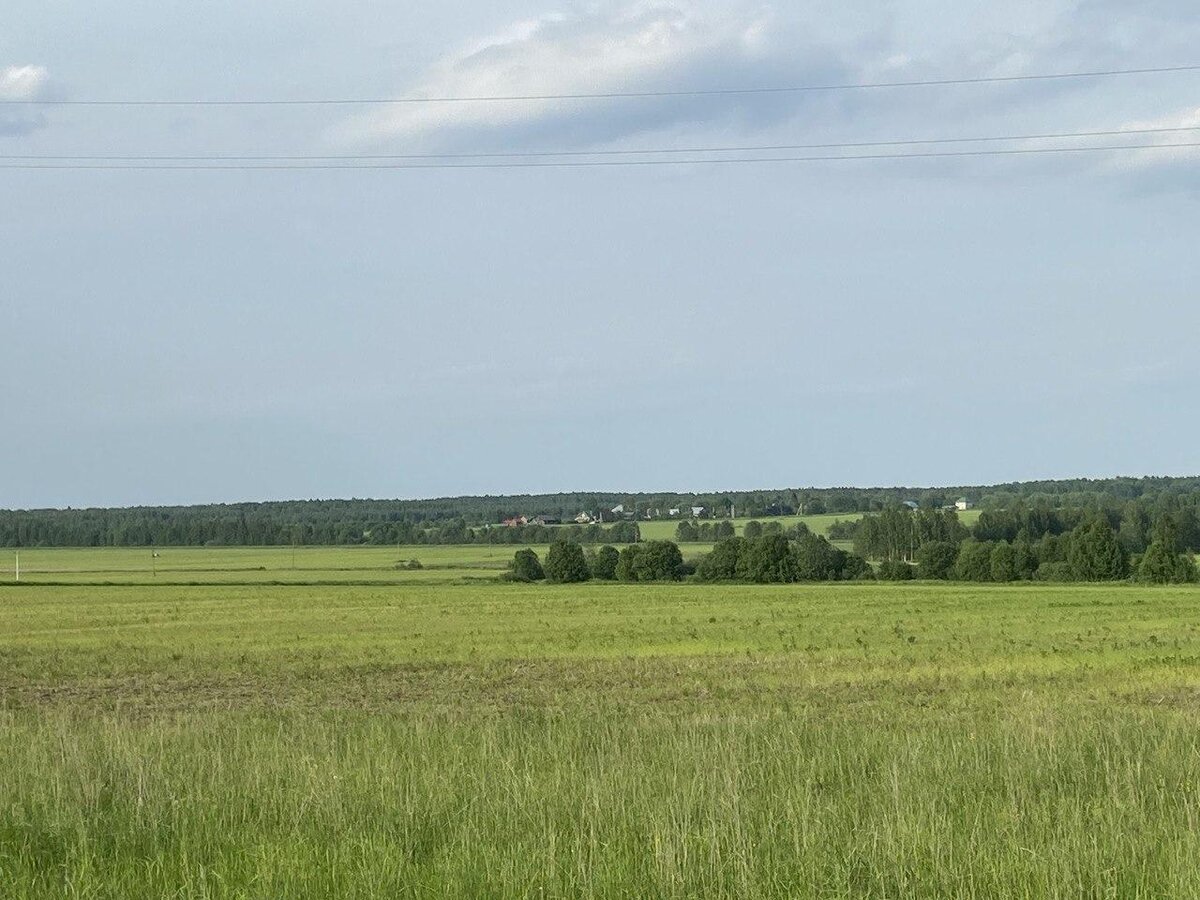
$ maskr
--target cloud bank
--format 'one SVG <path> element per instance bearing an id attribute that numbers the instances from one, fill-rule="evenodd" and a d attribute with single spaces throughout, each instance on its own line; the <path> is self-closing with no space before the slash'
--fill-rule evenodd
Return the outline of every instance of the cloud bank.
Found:
<path id="1" fill-rule="evenodd" d="M 721 88 L 732 84 L 768 86 L 851 76 L 829 47 L 798 53 L 778 40 L 770 12 L 712 14 L 686 3 L 642 3 L 616 11 L 561 12 L 521 21 L 498 33 L 478 39 L 439 60 L 403 98 L 511 96 Z M 795 113 L 805 97 L 721 97 L 584 101 L 472 102 L 399 105 L 346 121 L 333 136 L 337 142 L 361 145 L 444 146 L 489 139 L 495 146 L 521 144 L 533 139 L 557 139 L 598 144 L 651 132 L 699 126 L 706 128 L 768 124 Z"/>

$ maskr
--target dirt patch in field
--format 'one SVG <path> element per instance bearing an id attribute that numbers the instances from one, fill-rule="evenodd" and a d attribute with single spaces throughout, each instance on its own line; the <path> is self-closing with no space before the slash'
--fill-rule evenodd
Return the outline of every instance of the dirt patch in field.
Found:
<path id="1" fill-rule="evenodd" d="M 686 709 L 749 712 L 823 708 L 843 714 L 901 708 L 913 713 L 971 705 L 998 708 L 1012 691 L 1043 688 L 1068 689 L 1073 683 L 1058 677 L 1034 678 L 983 687 L 964 676 L 907 672 L 848 672 L 819 667 L 797 657 L 697 656 L 583 660 L 532 660 L 504 662 L 403 664 L 338 667 L 305 672 L 157 673 L 69 680 L 0 679 L 0 708 L 12 710 L 64 709 L 82 712 L 93 710 L 134 715 L 198 711 L 291 709 L 377 711 L 415 709 L 455 713 L 517 709 Z"/>

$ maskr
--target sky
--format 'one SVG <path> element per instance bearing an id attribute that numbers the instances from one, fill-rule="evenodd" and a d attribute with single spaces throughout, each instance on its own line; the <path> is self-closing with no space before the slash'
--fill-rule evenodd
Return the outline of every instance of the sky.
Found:
<path id="1" fill-rule="evenodd" d="M 0 508 L 156 504 L 324 497 L 408 497 L 587 490 L 701 491 L 795 486 L 983 484 L 1027 478 L 1200 473 L 1198 239 L 1200 152 L 1184 150 L 731 165 L 452 170 L 146 171 L 0 169 Z M 54 1 L 6 10 L 0 36 L 0 100 L 417 98 L 672 91 L 968 78 L 1200 64 L 1200 20 L 1185 0 L 1088 0 L 733 3 L 443 3 L 98 1 L 85 6 Z M 1200 126 L 1200 71 L 1107 78 L 806 93 L 356 106 L 130 107 L 0 103 L 0 156 L 461 154 L 815 144 Z M 1015 141 L 1004 148 L 1200 141 L 1200 130 L 1142 137 Z"/>

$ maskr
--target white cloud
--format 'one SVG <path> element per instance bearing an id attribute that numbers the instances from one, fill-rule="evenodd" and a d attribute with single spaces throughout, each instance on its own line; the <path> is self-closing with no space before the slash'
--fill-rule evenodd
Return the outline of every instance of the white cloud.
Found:
<path id="1" fill-rule="evenodd" d="M 817 78 L 841 72 L 829 49 L 808 53 L 785 52 L 773 41 L 772 16 L 766 12 L 714 15 L 686 2 L 645 2 L 613 12 L 557 13 L 519 22 L 499 33 L 472 42 L 437 62 L 403 98 L 501 96 L 678 90 Z M 485 133 L 513 141 L 524 137 L 568 134 L 586 142 L 610 141 L 666 127 L 780 114 L 781 101 L 793 113 L 801 99 L 790 97 L 774 101 L 740 99 L 660 102 L 650 99 L 615 101 L 462 102 L 401 105 L 367 114 L 343 124 L 333 136 L 336 142 L 419 145 L 435 139 L 440 144 Z"/>
<path id="2" fill-rule="evenodd" d="M 1195 129 L 1139 136 L 1137 142 L 1165 147 L 1175 144 L 1200 142 L 1200 107 L 1192 107 L 1156 118 L 1131 121 L 1121 127 L 1128 130 L 1177 129 Z M 1122 161 L 1121 166 L 1136 169 L 1173 164 L 1183 161 L 1195 160 L 1200 154 L 1200 147 L 1179 147 L 1178 148 L 1128 154 Z"/>
<path id="3" fill-rule="evenodd" d="M 34 65 L 0 67 L 0 101 L 23 101 L 43 99 L 46 95 L 50 84 L 46 67 Z M 47 125 L 46 116 L 39 110 L 27 107 L 0 108 L 0 138 L 25 136 Z"/>
<path id="4" fill-rule="evenodd" d="M 48 83 L 48 72 L 45 67 L 33 65 L 11 66 L 0 69 L 0 100 L 35 100 L 44 96 Z"/>

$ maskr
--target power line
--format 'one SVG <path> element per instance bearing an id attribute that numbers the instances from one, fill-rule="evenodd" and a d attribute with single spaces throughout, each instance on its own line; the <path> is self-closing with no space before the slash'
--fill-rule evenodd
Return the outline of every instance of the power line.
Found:
<path id="1" fill-rule="evenodd" d="M 0 155 L 0 161 L 193 162 L 286 162 L 472 159 L 639 156 L 709 153 L 760 153 L 804 150 L 868 148 L 1069 139 L 1182 133 L 1200 131 L 1200 126 L 1172 127 L 965 137 L 953 137 L 826 143 L 627 149 L 401 154 L 308 155 L 47 155 Z"/>
<path id="2" fill-rule="evenodd" d="M 1172 144 L 1034 148 L 841 155 L 828 155 L 756 157 L 729 157 L 706 159 L 639 159 L 533 162 L 474 162 L 458 163 L 420 162 L 416 163 L 370 162 L 345 164 L 313 162 L 249 164 L 160 164 L 0 162 L 0 169 L 28 170 L 193 171 L 412 170 L 445 169 L 528 169 L 673 166 L 861 161 L 1004 156 L 1140 151 L 1200 148 L 1200 141 Z"/>
<path id="3" fill-rule="evenodd" d="M 4 99 L 0 104 L 13 105 L 124 107 L 187 106 L 292 106 L 373 105 L 491 102 L 517 102 L 563 100 L 640 99 L 780 94 L 988 84 L 1115 77 L 1200 71 L 1200 64 L 1176 66 L 1034 74 L 879 82 L 682 90 L 626 91 L 570 93 L 382 98 L 256 99 Z"/>

